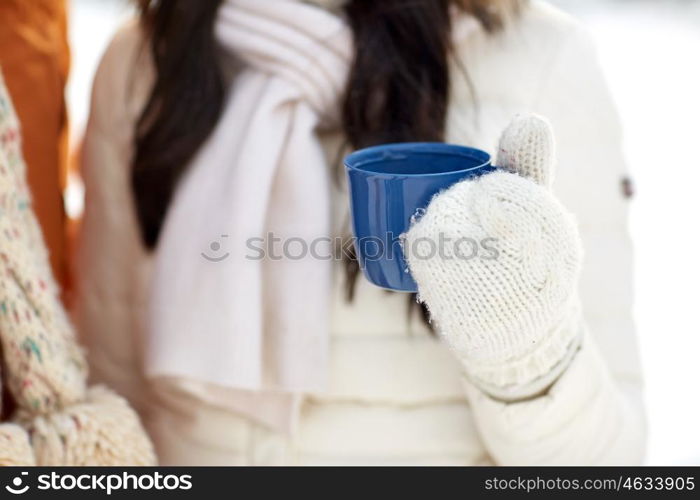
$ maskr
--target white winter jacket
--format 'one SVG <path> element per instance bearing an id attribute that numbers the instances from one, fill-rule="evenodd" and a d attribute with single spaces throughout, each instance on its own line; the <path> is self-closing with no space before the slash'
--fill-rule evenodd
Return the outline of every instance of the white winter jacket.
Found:
<path id="1" fill-rule="evenodd" d="M 129 167 L 133 129 L 152 80 L 152 69 L 143 55 L 141 34 L 135 23 L 120 31 L 107 49 L 95 79 L 91 115 L 84 144 L 83 167 L 87 198 L 78 262 L 76 320 L 89 352 L 94 376 L 122 392 L 142 412 L 164 464 L 606 464 L 637 464 L 643 460 L 645 431 L 641 376 L 631 312 L 632 256 L 627 230 L 628 187 L 618 120 L 588 36 L 572 19 L 543 2 L 533 2 L 502 32 L 491 36 L 480 29 L 459 38 L 455 49 L 473 84 L 473 92 L 462 73 L 454 69 L 447 140 L 494 151 L 500 133 L 514 114 L 531 111 L 550 118 L 556 132 L 559 159 L 554 192 L 577 217 L 585 251 L 585 264 L 580 286 L 586 322 L 596 342 L 583 345 L 564 374 L 545 395 L 515 404 L 496 401 L 465 382 L 458 361 L 417 319 L 408 317 L 406 296 L 376 289 L 361 278 L 352 304 L 344 299 L 342 265 L 337 265 L 332 316 L 330 389 L 324 394 L 304 395 L 298 411 L 298 424 L 290 436 L 284 435 L 240 417 L 226 405 L 228 389 L 208 386 L 193 380 L 145 380 L 141 363 L 141 341 L 146 334 L 142 320 L 152 260 L 141 246 L 129 185 Z M 347 231 L 347 196 L 342 185 L 335 191 L 338 234 Z M 327 137 L 329 160 L 337 156 L 338 135 Z"/>

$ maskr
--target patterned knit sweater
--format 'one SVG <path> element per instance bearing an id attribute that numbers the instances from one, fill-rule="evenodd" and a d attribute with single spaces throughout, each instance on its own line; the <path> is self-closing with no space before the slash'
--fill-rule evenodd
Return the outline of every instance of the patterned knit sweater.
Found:
<path id="1" fill-rule="evenodd" d="M 19 124 L 4 83 L 0 75 L 0 343 L 2 348 L 3 380 L 17 407 L 11 417 L 13 422 L 0 424 L 0 465 L 87 465 L 150 464 L 154 461 L 152 448 L 141 427 L 139 420 L 124 400 L 103 387 L 87 388 L 87 368 L 84 354 L 76 342 L 73 329 L 59 299 L 58 288 L 51 273 L 47 252 L 37 220 L 33 212 L 21 148 Z"/>

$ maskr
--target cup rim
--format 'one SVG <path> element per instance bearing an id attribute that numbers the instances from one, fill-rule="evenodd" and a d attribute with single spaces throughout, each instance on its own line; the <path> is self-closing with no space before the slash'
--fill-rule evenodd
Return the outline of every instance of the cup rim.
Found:
<path id="1" fill-rule="evenodd" d="M 352 152 L 345 157 L 344 162 L 346 169 L 378 176 L 391 177 L 402 176 L 415 178 L 422 177 L 437 177 L 465 173 L 491 166 L 492 157 L 489 153 L 477 148 L 442 142 L 406 142 L 404 143 L 391 143 L 368 147 Z M 367 165 L 391 158 L 390 155 L 403 153 L 402 152 L 417 154 L 439 154 L 451 156 L 459 156 L 482 162 L 477 165 L 445 172 L 429 172 L 413 174 L 409 173 L 402 174 L 379 172 L 364 168 Z M 377 156 L 377 153 L 384 153 L 383 157 Z"/>

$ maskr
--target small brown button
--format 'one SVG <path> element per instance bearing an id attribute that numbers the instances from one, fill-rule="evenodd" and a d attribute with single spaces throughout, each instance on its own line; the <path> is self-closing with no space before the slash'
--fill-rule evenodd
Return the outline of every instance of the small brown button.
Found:
<path id="1" fill-rule="evenodd" d="M 635 193 L 635 187 L 633 181 L 630 177 L 626 177 L 622 179 L 622 192 L 624 197 L 629 199 L 634 197 Z"/>

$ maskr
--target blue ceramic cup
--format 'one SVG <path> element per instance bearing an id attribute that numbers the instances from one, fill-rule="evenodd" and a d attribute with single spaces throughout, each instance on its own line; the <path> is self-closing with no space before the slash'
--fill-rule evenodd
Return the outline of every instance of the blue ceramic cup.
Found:
<path id="1" fill-rule="evenodd" d="M 377 286 L 395 291 L 416 292 L 418 287 L 410 274 L 403 253 L 400 236 L 408 230 L 412 221 L 423 213 L 434 195 L 460 181 L 487 173 L 497 169 L 491 163 L 491 155 L 478 149 L 442 143 L 402 143 L 383 145 L 360 150 L 348 155 L 344 161 L 349 183 L 352 224 L 355 238 L 355 247 L 360 267 L 369 281 Z"/>

